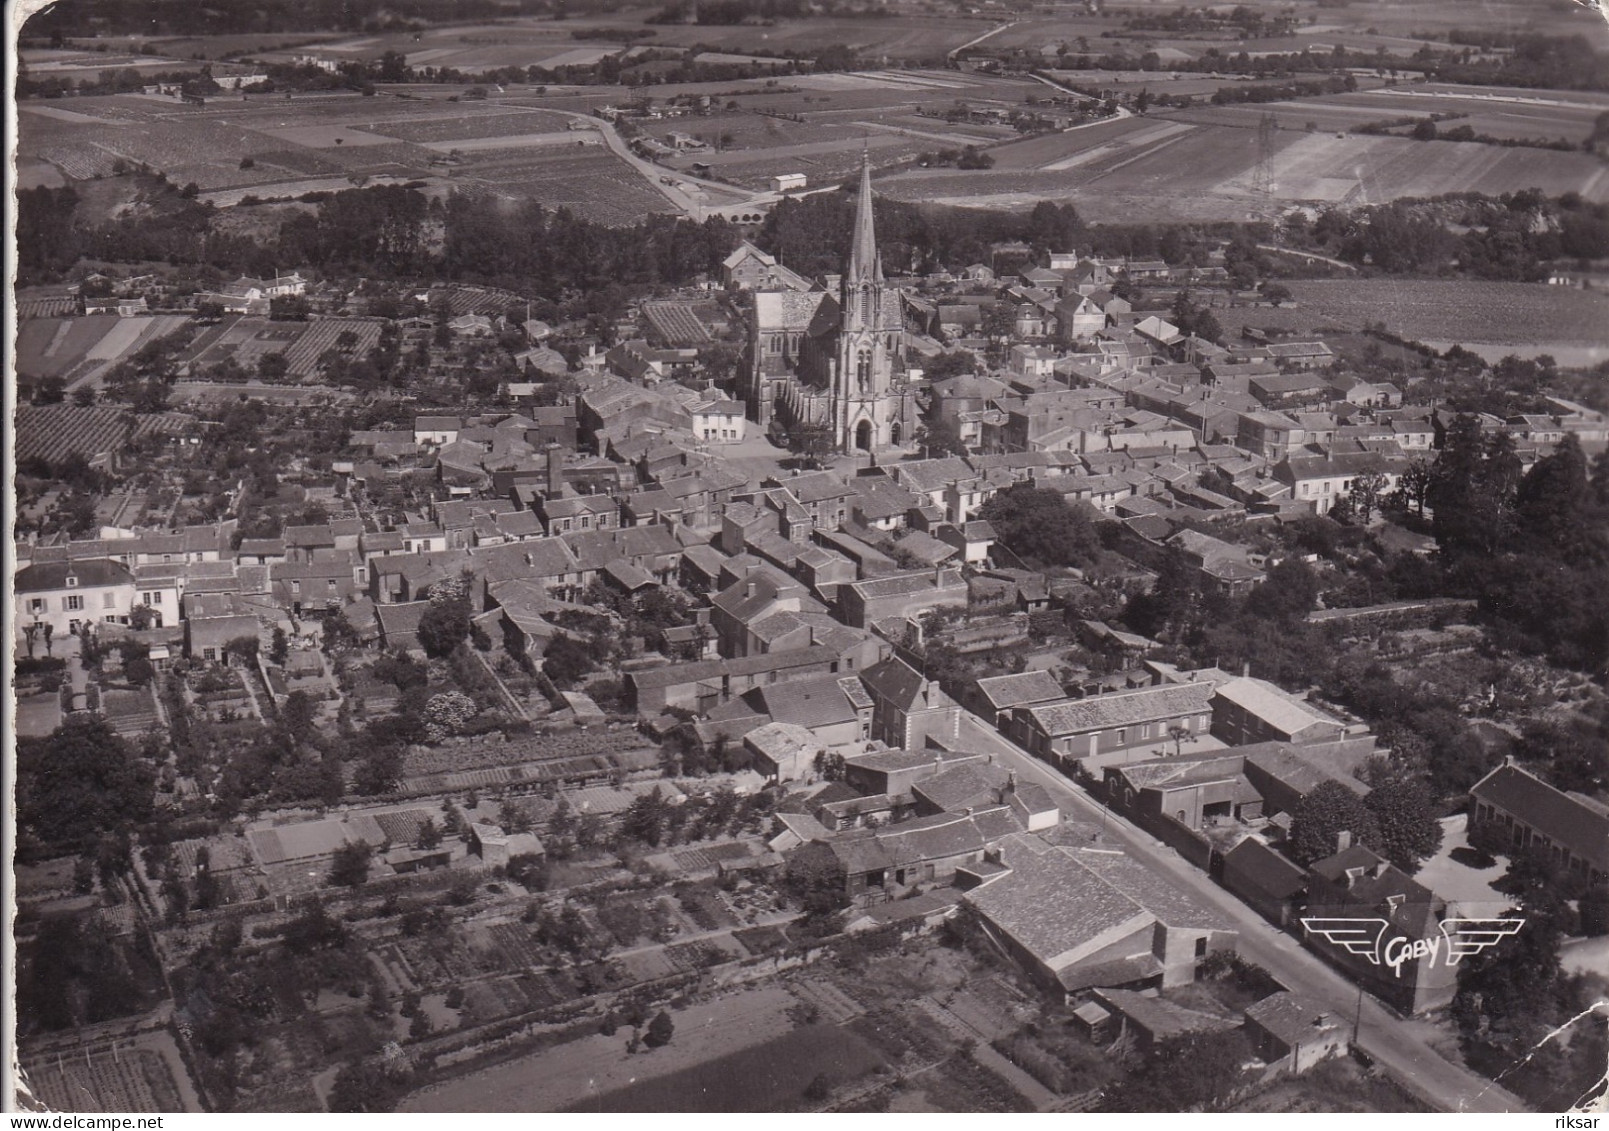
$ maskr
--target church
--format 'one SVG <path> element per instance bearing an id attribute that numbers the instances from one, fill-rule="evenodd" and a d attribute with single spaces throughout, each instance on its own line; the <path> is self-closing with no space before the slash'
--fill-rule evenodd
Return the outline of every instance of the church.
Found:
<path id="1" fill-rule="evenodd" d="M 875 235 L 869 159 L 862 167 L 849 263 L 836 288 L 780 287 L 754 290 L 751 326 L 749 402 L 754 419 L 764 427 L 777 418 L 785 425 L 826 423 L 832 430 L 839 452 L 875 452 L 913 442 L 916 423 L 914 391 L 906 381 L 903 302 L 900 291 L 886 283 Z"/>

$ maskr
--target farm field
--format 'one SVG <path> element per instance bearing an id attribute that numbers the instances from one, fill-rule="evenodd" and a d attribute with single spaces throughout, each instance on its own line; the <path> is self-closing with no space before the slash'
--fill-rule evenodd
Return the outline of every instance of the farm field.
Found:
<path id="1" fill-rule="evenodd" d="M 189 320 L 183 315 L 139 316 L 121 319 L 112 314 L 56 318 L 23 319 L 19 324 L 15 355 L 18 374 L 30 377 L 61 377 L 70 389 L 86 380 L 93 381 L 113 365 L 148 342 L 173 332 Z"/>
<path id="2" fill-rule="evenodd" d="M 1531 347 L 1543 353 L 1562 347 L 1609 347 L 1609 296 L 1568 288 L 1519 283 L 1454 280 L 1405 280 L 1381 279 L 1292 280 L 1288 285 L 1302 309 L 1331 323 L 1355 327 L 1384 318 L 1389 331 L 1417 341 Z"/>
<path id="3" fill-rule="evenodd" d="M 1307 134 L 1286 145 L 1272 157 L 1270 173 L 1274 194 L 1288 201 L 1321 201 L 1353 204 L 1380 203 L 1402 197 L 1426 197 L 1465 191 L 1494 195 L 1537 187 L 1551 196 L 1573 191 L 1594 202 L 1609 200 L 1609 166 L 1589 154 L 1491 146 L 1470 142 L 1419 142 L 1404 138 L 1352 135 Z M 1249 171 L 1223 182 L 1219 191 L 1250 188 Z"/>
<path id="4" fill-rule="evenodd" d="M 869 1044 L 848 1029 L 813 1024 L 760 1045 L 668 1075 L 641 1081 L 568 1108 L 576 1112 L 787 1112 L 810 1106 L 801 1094 L 820 1073 L 839 1085 L 858 1079 L 885 1062 Z"/>
<path id="5" fill-rule="evenodd" d="M 534 199 L 605 223 L 624 224 L 671 206 L 631 165 L 602 147 L 598 131 L 567 131 L 572 115 L 538 108 L 494 103 L 446 104 L 444 94 L 436 101 L 342 97 L 284 100 L 254 99 L 198 108 L 131 96 L 81 99 L 81 122 L 26 114 L 18 151 L 36 171 L 51 167 L 74 180 L 111 176 L 117 160 L 159 168 L 176 184 L 195 183 L 205 199 L 219 206 L 234 205 L 245 197 L 290 197 L 316 191 L 339 191 L 356 183 L 418 180 L 447 185 L 432 162 L 444 152 L 460 148 L 470 159 L 452 170 L 452 182 L 478 183 L 510 199 Z M 132 111 L 151 115 L 146 121 L 121 118 Z"/>
<path id="6" fill-rule="evenodd" d="M 31 377 L 61 377 L 84 359 L 90 350 L 121 321 L 116 315 L 91 315 L 82 317 L 30 319 L 19 324 L 14 356 L 18 374 Z"/>
<path id="7" fill-rule="evenodd" d="M 405 54 L 410 65 L 448 67 L 468 71 L 498 67 L 539 65 L 545 67 L 586 64 L 620 49 L 616 44 L 578 39 L 576 34 L 598 29 L 641 28 L 658 7 L 624 11 L 605 17 L 580 17 L 562 21 L 518 19 L 493 24 L 425 29 L 419 36 L 404 32 L 333 39 L 306 49 L 258 52 L 254 58 L 279 61 L 301 53 L 336 60 L 374 60 L 389 49 Z M 780 21 L 766 27 L 674 25 L 653 26 L 645 47 L 702 47 L 717 54 L 762 51 L 767 53 L 810 52 L 844 44 L 868 56 L 896 59 L 937 59 L 996 25 L 997 21 L 947 17 L 895 16 L 883 19 L 819 18 Z"/>
<path id="8" fill-rule="evenodd" d="M 1369 122 L 1441 114 L 1467 115 L 1441 123 L 1442 130 L 1467 125 L 1477 133 L 1506 138 L 1546 138 L 1580 142 L 1591 134 L 1595 117 L 1609 108 L 1609 98 L 1590 94 L 1512 91 L 1498 88 L 1469 88 L 1417 85 L 1410 87 L 1381 87 L 1373 90 L 1273 103 L 1191 107 L 1186 109 L 1157 111 L 1156 116 L 1202 124 L 1256 128 L 1264 114 L 1272 115 L 1282 130 L 1305 129 L 1309 123 L 1325 131 L 1346 131 Z"/>
<path id="9" fill-rule="evenodd" d="M 1609 165 L 1586 153 L 1492 146 L 1470 142 L 1420 142 L 1400 137 L 1336 134 L 1328 129 L 1307 131 L 1296 125 L 1327 108 L 1302 102 L 1161 112 L 1146 119 L 1127 119 L 993 147 L 996 167 L 986 171 L 911 170 L 880 179 L 877 188 L 891 197 L 979 207 L 1025 208 L 1040 199 L 1072 202 L 1090 219 L 1105 222 L 1269 218 L 1294 202 L 1366 204 L 1468 191 L 1497 195 L 1536 187 L 1552 196 L 1573 191 L 1594 202 L 1609 201 Z M 1254 176 L 1259 157 L 1256 123 L 1264 111 L 1287 124 L 1272 136 L 1269 195 L 1255 191 Z M 1353 109 L 1339 110 L 1351 123 L 1394 115 Z"/>

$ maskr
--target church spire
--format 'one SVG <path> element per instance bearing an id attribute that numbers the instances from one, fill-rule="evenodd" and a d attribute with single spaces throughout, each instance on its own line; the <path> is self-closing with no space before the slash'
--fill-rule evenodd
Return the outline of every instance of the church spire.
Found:
<path id="1" fill-rule="evenodd" d="M 852 249 L 847 277 L 851 284 L 884 281 L 874 233 L 873 200 L 869 154 L 867 150 L 863 155 L 863 164 L 856 211 Z"/>

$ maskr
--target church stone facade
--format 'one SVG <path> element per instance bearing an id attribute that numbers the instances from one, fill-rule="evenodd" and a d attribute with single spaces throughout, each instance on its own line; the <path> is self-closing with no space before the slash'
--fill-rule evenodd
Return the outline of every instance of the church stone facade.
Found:
<path id="1" fill-rule="evenodd" d="M 751 381 L 748 400 L 757 423 L 767 426 L 776 417 L 784 424 L 827 424 L 833 431 L 836 449 L 843 452 L 874 452 L 912 442 L 917 421 L 913 393 L 905 380 L 903 301 L 900 292 L 885 281 L 875 236 L 869 163 L 863 166 L 849 263 L 834 295 L 828 288 L 755 290 L 751 329 Z"/>

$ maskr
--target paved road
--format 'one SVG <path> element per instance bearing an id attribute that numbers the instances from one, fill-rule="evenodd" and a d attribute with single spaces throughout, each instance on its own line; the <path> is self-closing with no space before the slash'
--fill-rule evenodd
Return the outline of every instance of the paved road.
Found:
<path id="1" fill-rule="evenodd" d="M 778 194 L 771 192 L 750 193 L 745 197 L 745 190 L 733 186 L 700 179 L 687 173 L 662 166 L 639 156 L 619 134 L 612 123 L 586 113 L 563 110 L 553 110 L 597 128 L 610 150 L 631 166 L 671 203 L 693 220 L 703 220 L 706 208 L 721 206 L 751 204 L 758 207 L 777 199 Z M 684 190 L 686 185 L 696 185 L 709 191 L 709 197 L 695 195 Z M 737 200 L 726 199 L 734 193 L 739 195 Z M 665 178 L 673 179 L 673 184 L 665 184 Z"/>
<path id="2" fill-rule="evenodd" d="M 997 26 L 957 47 L 949 52 L 947 58 L 954 59 L 959 53 L 977 45 L 1014 26 L 1021 21 L 1011 21 Z"/>
<path id="3" fill-rule="evenodd" d="M 1106 838 L 1117 841 L 1137 860 L 1197 899 L 1227 915 L 1239 932 L 1238 953 L 1266 969 L 1293 991 L 1322 1003 L 1340 1016 L 1353 1017 L 1360 998 L 1354 985 L 1222 888 L 1168 847 L 1113 812 L 1104 815 Z M 1448 1112 L 1515 1112 L 1527 1110 L 1517 1098 L 1462 1068 L 1446 1061 L 1400 1022 L 1395 1015 L 1365 995 L 1362 1001 L 1360 1047 L 1420 1098 Z M 1061 808 L 1088 820 L 1103 821 L 1102 808 L 1060 773 L 1036 759 L 971 714 L 962 713 L 961 738 L 968 748 L 993 754 L 1025 778 L 1042 784 Z"/>
<path id="4" fill-rule="evenodd" d="M 1255 244 L 1258 249 L 1292 256 L 1316 262 L 1320 262 L 1353 272 L 1358 271 L 1356 265 L 1330 257 L 1315 253 L 1301 251 L 1276 245 L 1262 244 Z"/>

